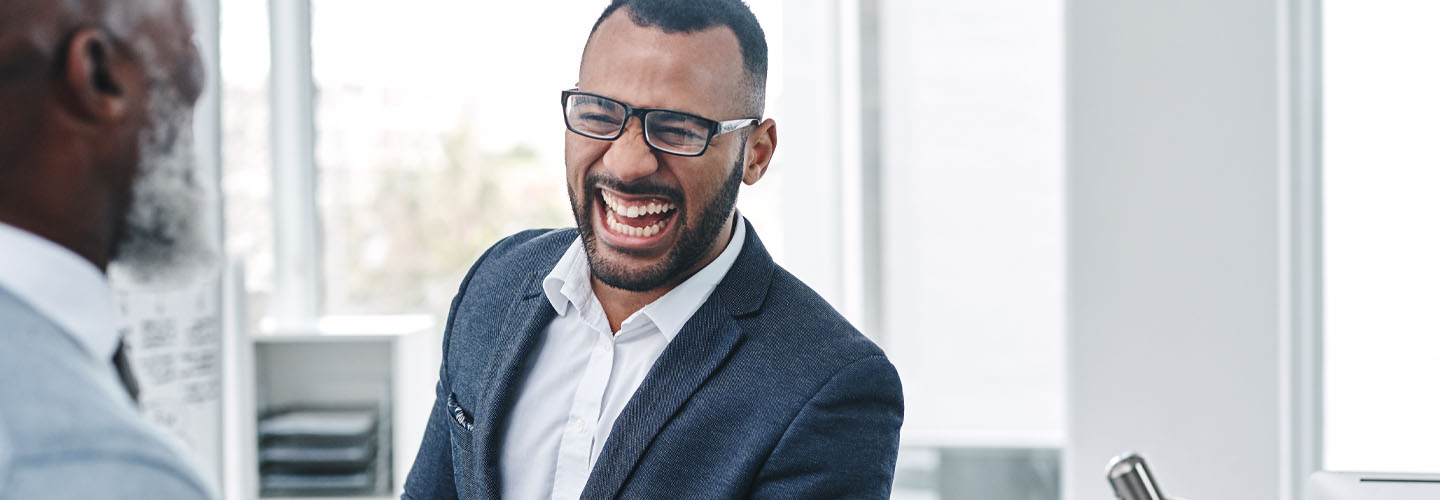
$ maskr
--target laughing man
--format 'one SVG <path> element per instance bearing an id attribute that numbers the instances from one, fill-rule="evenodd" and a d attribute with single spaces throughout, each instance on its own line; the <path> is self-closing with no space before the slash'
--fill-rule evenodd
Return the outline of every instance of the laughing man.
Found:
<path id="1" fill-rule="evenodd" d="M 560 93 L 565 129 L 566 180 L 577 228 L 521 232 L 494 245 L 473 265 L 451 306 L 435 403 L 418 457 L 405 486 L 405 499 L 787 499 L 889 498 L 903 413 L 900 379 L 886 356 L 813 291 L 771 260 L 754 229 L 734 208 L 741 183 L 752 185 L 764 177 L 777 145 L 776 123 L 763 117 L 767 58 L 765 37 L 752 12 L 739 0 L 615 0 L 595 23 L 582 57 L 577 87 Z"/>

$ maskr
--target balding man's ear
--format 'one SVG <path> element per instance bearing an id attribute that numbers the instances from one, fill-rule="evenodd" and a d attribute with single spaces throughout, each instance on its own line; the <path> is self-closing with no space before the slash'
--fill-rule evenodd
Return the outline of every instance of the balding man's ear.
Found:
<path id="1" fill-rule="evenodd" d="M 64 95 L 72 111 L 81 118 L 89 120 L 106 121 L 118 120 L 126 116 L 136 95 L 136 73 L 132 65 L 118 57 L 117 47 L 111 39 L 98 30 L 87 28 L 78 31 L 70 38 L 64 49 L 63 74 Z"/>

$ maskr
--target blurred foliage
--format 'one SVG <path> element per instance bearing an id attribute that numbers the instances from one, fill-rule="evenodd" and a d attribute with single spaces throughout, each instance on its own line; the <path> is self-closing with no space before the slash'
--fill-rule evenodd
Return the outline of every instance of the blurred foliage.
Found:
<path id="1" fill-rule="evenodd" d="M 328 244 L 335 245 L 334 230 L 343 236 L 345 250 L 327 249 L 327 256 L 344 255 L 343 271 L 327 275 L 328 311 L 341 314 L 428 313 L 443 316 L 466 271 L 485 250 L 500 239 L 523 229 L 574 225 L 564 190 L 563 165 L 543 165 L 535 151 L 520 145 L 502 153 L 483 150 L 467 127 L 461 127 L 439 138 L 442 165 L 420 164 L 400 159 L 382 162 L 379 168 L 357 174 L 374 176 L 375 197 L 352 197 L 339 217 L 327 217 L 326 222 L 344 224 L 343 228 L 327 227 Z M 368 179 L 356 179 L 357 172 L 346 172 L 354 186 L 372 185 Z"/>

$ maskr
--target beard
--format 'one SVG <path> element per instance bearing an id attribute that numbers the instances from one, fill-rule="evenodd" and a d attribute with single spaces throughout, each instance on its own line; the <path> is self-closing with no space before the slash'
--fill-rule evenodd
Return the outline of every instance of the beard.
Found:
<path id="1" fill-rule="evenodd" d="M 210 220 L 214 213 L 208 178 L 197 168 L 194 147 L 193 112 L 181 97 L 177 89 L 156 85 L 150 89 L 148 112 L 150 125 L 140 133 L 139 165 L 133 182 L 131 204 L 122 223 L 111 269 L 122 280 L 143 285 L 165 285 L 182 284 L 215 267 L 218 251 Z"/>
<path id="2" fill-rule="evenodd" d="M 601 184 L 620 193 L 636 195 L 657 194 L 668 196 L 677 206 L 686 206 L 683 194 L 672 188 L 644 182 L 626 184 L 609 175 L 591 174 L 585 178 L 583 195 L 579 195 L 570 187 L 569 195 L 592 275 L 606 285 L 629 291 L 641 292 L 654 290 L 672 283 L 677 277 L 695 268 L 713 246 L 733 211 L 744 172 L 742 154 L 733 167 L 721 190 L 703 205 L 696 224 L 693 228 L 677 215 L 672 222 L 678 234 L 676 243 L 657 264 L 640 268 L 627 267 L 621 263 L 597 254 L 598 243 L 592 221 L 591 213 L 596 205 L 594 198 Z M 624 254 L 625 249 L 614 249 Z"/>

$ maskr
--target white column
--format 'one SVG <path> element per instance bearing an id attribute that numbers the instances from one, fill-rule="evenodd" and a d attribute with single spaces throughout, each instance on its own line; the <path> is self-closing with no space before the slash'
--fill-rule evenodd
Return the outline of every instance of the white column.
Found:
<path id="1" fill-rule="evenodd" d="M 314 86 L 311 68 L 311 2 L 307 0 L 270 0 L 271 36 L 271 135 L 273 170 L 274 226 L 276 231 L 275 286 L 270 312 L 281 328 L 302 327 L 310 324 L 320 312 L 320 281 L 323 275 L 319 255 L 319 225 L 316 204 L 316 172 L 314 150 Z"/>

